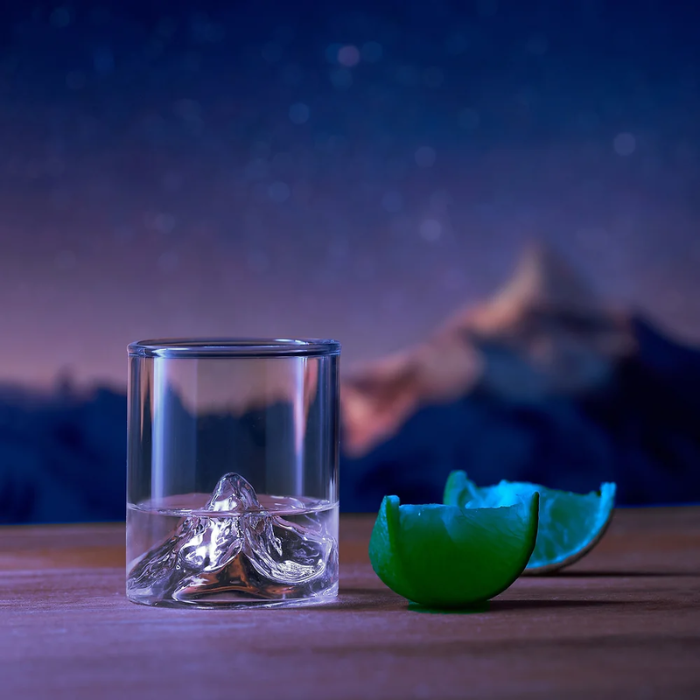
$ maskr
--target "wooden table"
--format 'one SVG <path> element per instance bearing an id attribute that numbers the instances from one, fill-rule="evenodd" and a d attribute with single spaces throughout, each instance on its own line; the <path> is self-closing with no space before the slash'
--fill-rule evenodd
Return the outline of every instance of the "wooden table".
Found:
<path id="1" fill-rule="evenodd" d="M 123 524 L 0 528 L 0 698 L 146 698 L 239 699 L 534 697 L 575 698 L 700 698 L 700 508 L 621 510 L 600 546 L 581 563 L 554 577 L 524 577 L 491 603 L 490 612 L 475 614 L 427 614 L 408 610 L 406 602 L 383 586 L 369 567 L 366 549 L 373 518 L 366 516 L 342 517 L 341 594 L 337 603 L 318 608 L 246 611 L 174 610 L 136 606 L 124 598 Z"/>

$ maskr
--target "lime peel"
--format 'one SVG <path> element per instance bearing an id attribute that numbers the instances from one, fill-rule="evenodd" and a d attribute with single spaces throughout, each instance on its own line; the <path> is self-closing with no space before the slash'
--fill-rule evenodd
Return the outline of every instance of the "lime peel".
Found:
<path id="1" fill-rule="evenodd" d="M 376 573 L 387 586 L 410 601 L 429 608 L 448 609 L 461 609 L 479 606 L 508 588 L 523 571 L 534 549 L 537 532 L 539 496 L 535 491 L 515 505 L 492 508 L 463 509 L 453 505 L 432 504 L 424 505 L 401 505 L 398 496 L 388 496 L 383 499 L 372 534 L 369 547 L 370 560 Z"/>
<path id="2" fill-rule="evenodd" d="M 501 481 L 497 486 L 479 487 L 468 479 L 464 471 L 455 471 L 450 474 L 445 487 L 444 502 L 464 509 L 504 506 L 522 502 L 534 491 L 541 495 L 537 543 L 524 573 L 550 573 L 578 561 L 600 541 L 612 519 L 616 488 L 615 483 L 603 483 L 599 491 L 586 494 L 579 494 L 551 489 L 531 483 Z"/>

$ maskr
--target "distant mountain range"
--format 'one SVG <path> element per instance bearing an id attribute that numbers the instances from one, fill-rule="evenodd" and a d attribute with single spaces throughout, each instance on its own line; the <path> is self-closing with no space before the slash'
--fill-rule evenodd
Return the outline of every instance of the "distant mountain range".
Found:
<path id="1" fill-rule="evenodd" d="M 341 507 L 347 511 L 376 510 L 384 493 L 396 493 L 406 502 L 439 501 L 446 476 L 453 469 L 464 469 L 480 484 L 494 483 L 502 478 L 533 481 L 557 488 L 588 491 L 607 479 L 617 481 L 620 504 L 700 502 L 700 351 L 671 341 L 640 316 L 607 306 L 566 263 L 544 248 L 532 248 L 525 254 L 512 281 L 491 300 L 458 313 L 425 342 L 348 374 L 342 383 Z M 83 393 L 65 383 L 52 392 L 38 393 L 18 387 L 0 387 L 0 522 L 36 522 L 123 519 L 124 515 L 126 444 L 126 396 L 106 387 Z M 259 407 L 240 415 L 210 415 L 198 421 L 208 443 L 243 451 L 252 460 L 262 440 L 255 414 Z M 206 459 L 217 464 L 222 456 L 212 453 Z M 283 421 L 284 406 L 275 414 Z"/>
<path id="2" fill-rule="evenodd" d="M 38 392 L 14 386 L 0 387 L 0 522 L 55 522 L 123 519 L 125 510 L 126 412 L 126 395 L 105 387 L 82 393 L 65 384 L 50 392 Z"/>
<path id="3" fill-rule="evenodd" d="M 549 250 L 535 246 L 526 252 L 512 280 L 491 300 L 461 312 L 423 343 L 349 374 L 342 386 L 342 412 L 345 451 L 352 477 L 345 500 L 357 509 L 376 508 L 389 483 L 407 502 L 437 501 L 449 470 L 462 468 L 479 483 L 494 483 L 502 478 L 535 481 L 557 488 L 586 491 L 596 487 L 605 479 L 619 482 L 619 502 L 630 504 L 700 501 L 700 350 L 673 343 L 642 317 L 605 305 L 573 269 Z"/>

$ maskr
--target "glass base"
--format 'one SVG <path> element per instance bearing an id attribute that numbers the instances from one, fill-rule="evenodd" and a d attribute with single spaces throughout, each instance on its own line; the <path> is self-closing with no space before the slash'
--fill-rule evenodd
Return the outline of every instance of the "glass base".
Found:
<path id="1" fill-rule="evenodd" d="M 243 598 L 239 595 L 226 592 L 217 593 L 213 592 L 203 596 L 178 599 L 170 598 L 156 599 L 143 595 L 134 594 L 127 591 L 127 599 L 136 604 L 154 607 L 209 609 L 242 610 L 303 607 L 321 605 L 334 602 L 338 595 L 338 583 L 335 583 L 325 590 L 314 595 L 305 597 L 273 599 L 253 598 Z"/>

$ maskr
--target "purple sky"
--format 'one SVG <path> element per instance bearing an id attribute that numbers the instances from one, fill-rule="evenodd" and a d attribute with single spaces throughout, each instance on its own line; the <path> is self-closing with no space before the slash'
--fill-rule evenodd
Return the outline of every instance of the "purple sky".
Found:
<path id="1" fill-rule="evenodd" d="M 264 2 L 242 14 L 226 3 L 129 6 L 118 3 L 48 3 L 5 11 L 0 48 L 0 379 L 43 384 L 68 367 L 79 380 L 125 382 L 127 342 L 144 337 L 195 335 L 333 336 L 342 341 L 347 363 L 373 358 L 420 339 L 453 310 L 490 294 L 506 280 L 527 240 L 547 239 L 586 274 L 605 297 L 642 308 L 673 333 L 700 342 L 700 53 L 693 35 L 697 10 L 646 4 L 589 2 L 565 11 L 557 2 L 483 2 L 449 3 L 353 3 L 353 10 L 312 4 L 309 13 L 292 12 L 284 3 Z"/>

